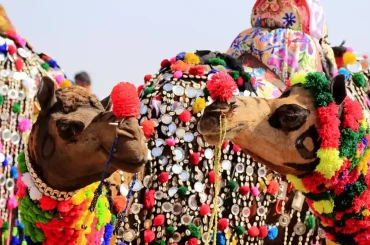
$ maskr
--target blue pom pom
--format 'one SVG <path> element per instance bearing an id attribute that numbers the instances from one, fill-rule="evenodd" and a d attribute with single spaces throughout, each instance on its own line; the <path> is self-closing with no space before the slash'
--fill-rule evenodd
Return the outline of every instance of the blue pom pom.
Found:
<path id="1" fill-rule="evenodd" d="M 20 243 L 20 241 L 18 237 L 16 236 L 12 236 L 12 245 L 19 245 Z"/>
<path id="2" fill-rule="evenodd" d="M 18 227 L 22 230 L 24 230 L 25 227 L 23 223 L 18 223 Z"/>
<path id="3" fill-rule="evenodd" d="M 8 161 L 6 157 L 2 164 L 4 168 L 5 167 L 8 166 Z"/>
<path id="4" fill-rule="evenodd" d="M 350 73 L 347 69 L 343 68 L 340 68 L 338 71 L 339 74 L 345 75 L 346 80 L 348 80 L 350 77 Z"/>
<path id="5" fill-rule="evenodd" d="M 0 45 L 0 52 L 4 54 L 7 54 L 7 44 L 5 43 L 2 45 Z"/>
<path id="6" fill-rule="evenodd" d="M 54 60 L 50 59 L 48 62 L 48 63 L 50 66 L 51 67 L 54 69 L 58 67 L 57 62 Z"/>
<path id="7" fill-rule="evenodd" d="M 269 228 L 268 232 L 268 236 L 267 236 L 269 240 L 273 240 L 277 237 L 278 233 L 278 229 L 275 225 L 274 227 Z"/>
<path id="8" fill-rule="evenodd" d="M 113 233 L 113 230 L 114 228 L 112 224 L 108 223 L 105 227 L 104 237 L 104 241 L 103 241 L 102 245 L 109 245 L 110 243 L 111 238 Z"/>
<path id="9" fill-rule="evenodd" d="M 182 52 L 180 53 L 176 56 L 176 60 L 184 60 L 184 58 L 186 54 L 186 52 Z"/>
<path id="10" fill-rule="evenodd" d="M 221 231 L 218 231 L 217 233 L 217 237 L 216 239 L 217 245 L 225 245 L 226 243 L 226 239 L 224 235 Z"/>
<path id="11" fill-rule="evenodd" d="M 12 166 L 11 171 L 11 176 L 15 179 L 19 178 L 18 177 L 18 172 L 16 167 L 14 166 Z"/>

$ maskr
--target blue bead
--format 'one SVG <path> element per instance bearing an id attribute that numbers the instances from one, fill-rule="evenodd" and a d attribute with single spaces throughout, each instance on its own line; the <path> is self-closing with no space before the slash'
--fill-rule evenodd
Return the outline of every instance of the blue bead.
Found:
<path id="1" fill-rule="evenodd" d="M 278 230 L 276 226 L 269 228 L 268 232 L 268 236 L 267 236 L 269 240 L 273 240 L 277 237 L 278 233 Z"/>
<path id="2" fill-rule="evenodd" d="M 7 54 L 7 44 L 5 43 L 2 45 L 0 45 L 0 52 L 4 54 Z"/>
<path id="3" fill-rule="evenodd" d="M 17 179 L 18 177 L 18 172 L 16 167 L 14 166 L 12 166 L 11 170 L 11 174 L 14 179 Z"/>
<path id="4" fill-rule="evenodd" d="M 4 167 L 8 166 L 8 161 L 6 157 L 2 164 Z"/>
<path id="5" fill-rule="evenodd" d="M 56 61 L 51 59 L 51 60 L 48 61 L 48 63 L 50 66 L 51 67 L 54 69 L 58 67 L 57 62 Z"/>
<path id="6" fill-rule="evenodd" d="M 186 52 L 182 52 L 180 53 L 176 56 L 176 60 L 184 60 L 184 58 L 186 54 Z"/>

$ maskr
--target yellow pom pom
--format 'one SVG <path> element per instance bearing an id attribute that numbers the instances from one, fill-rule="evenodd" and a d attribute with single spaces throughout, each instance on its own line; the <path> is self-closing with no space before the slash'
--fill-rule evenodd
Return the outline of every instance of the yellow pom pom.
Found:
<path id="1" fill-rule="evenodd" d="M 79 190 L 81 191 L 77 191 L 79 192 L 75 194 L 71 199 L 72 203 L 75 205 L 79 205 L 83 202 L 85 198 L 85 194 L 83 190 Z"/>
<path id="2" fill-rule="evenodd" d="M 317 151 L 317 156 L 320 160 L 320 162 L 317 166 L 315 171 L 316 171 L 322 174 L 325 178 L 329 179 L 333 177 L 334 176 L 336 171 L 340 169 L 343 163 L 343 159 L 339 157 L 339 152 L 337 149 L 329 148 L 327 149 L 321 149 Z"/>
<path id="3" fill-rule="evenodd" d="M 67 87 L 72 86 L 72 85 L 71 81 L 70 81 L 66 79 L 64 80 L 63 81 L 60 85 L 59 84 L 60 88 L 64 88 Z"/>
<path id="4" fill-rule="evenodd" d="M 339 244 L 334 242 L 329 240 L 330 239 L 326 239 L 326 244 L 329 245 L 341 245 Z"/>
<path id="5" fill-rule="evenodd" d="M 370 216 L 370 211 L 367 209 L 365 209 L 362 213 L 363 216 Z"/>
<path id="6" fill-rule="evenodd" d="M 356 54 L 355 56 L 353 53 L 347 52 L 345 54 L 344 52 L 343 59 L 343 63 L 346 65 L 348 65 L 355 64 L 357 60 Z"/>
<path id="7" fill-rule="evenodd" d="M 370 151 L 367 151 L 365 155 L 363 156 L 358 165 L 358 171 L 361 172 L 362 172 L 362 174 L 366 175 L 368 171 L 368 163 L 370 159 Z"/>
<path id="8" fill-rule="evenodd" d="M 320 214 L 324 213 L 328 214 L 333 212 L 334 204 L 333 200 L 323 200 L 319 201 L 313 202 L 313 207 L 317 213 L 318 212 Z"/>
<path id="9" fill-rule="evenodd" d="M 293 185 L 295 189 L 304 193 L 307 193 L 308 192 L 306 188 L 304 186 L 302 180 L 297 177 L 293 175 L 287 175 L 288 182 L 289 180 Z"/>
<path id="10" fill-rule="evenodd" d="M 292 76 L 290 84 L 291 84 L 291 86 L 298 84 L 304 84 L 306 80 L 306 75 L 308 74 L 304 73 L 294 73 Z"/>
<path id="11" fill-rule="evenodd" d="M 200 59 L 199 58 L 196 54 L 192 53 L 186 53 L 184 57 L 184 62 L 188 64 L 198 65 L 200 63 Z"/>
<path id="12" fill-rule="evenodd" d="M 200 112 L 203 111 L 206 105 L 206 102 L 204 98 L 202 98 L 198 97 L 195 101 L 193 105 L 192 109 L 195 114 Z"/>

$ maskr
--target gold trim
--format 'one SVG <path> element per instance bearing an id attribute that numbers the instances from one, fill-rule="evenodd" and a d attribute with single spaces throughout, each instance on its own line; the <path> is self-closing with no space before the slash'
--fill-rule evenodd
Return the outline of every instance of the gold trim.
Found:
<path id="1" fill-rule="evenodd" d="M 26 164 L 28 171 L 30 174 L 35 184 L 35 185 L 42 194 L 51 198 L 58 201 L 68 200 L 69 199 L 75 195 L 77 191 L 71 192 L 60 191 L 52 188 L 50 187 L 39 178 L 37 174 L 33 168 L 30 160 L 28 154 L 28 150 L 25 150 L 25 156 Z"/>

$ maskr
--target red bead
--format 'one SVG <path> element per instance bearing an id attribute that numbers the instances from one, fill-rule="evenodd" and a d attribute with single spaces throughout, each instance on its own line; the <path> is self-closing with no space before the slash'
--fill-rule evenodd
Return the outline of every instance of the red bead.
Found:
<path id="1" fill-rule="evenodd" d="M 250 192 L 250 188 L 247 186 L 243 186 L 239 187 L 239 193 L 242 195 L 246 195 Z"/>
<path id="2" fill-rule="evenodd" d="M 18 58 L 14 61 L 15 65 L 17 71 L 21 71 L 23 68 L 23 64 L 24 66 L 23 60 L 20 58 Z"/>
<path id="3" fill-rule="evenodd" d="M 214 184 L 215 182 L 215 172 L 216 171 L 212 170 L 208 173 L 208 176 L 210 183 Z"/>
<path id="4" fill-rule="evenodd" d="M 266 226 L 261 226 L 259 229 L 259 236 L 260 238 L 264 238 L 267 237 L 268 233 L 268 230 Z"/>
<path id="5" fill-rule="evenodd" d="M 167 67 L 171 65 L 171 62 L 167 59 L 166 59 L 162 61 L 161 64 L 161 68 Z"/>
<path id="6" fill-rule="evenodd" d="M 155 239 L 155 235 L 153 231 L 151 230 L 145 230 L 144 233 L 144 241 L 145 243 L 149 243 L 153 241 Z"/>
<path id="7" fill-rule="evenodd" d="M 161 183 L 167 183 L 169 178 L 169 174 L 167 172 L 163 172 L 161 173 L 160 173 L 158 177 L 158 181 Z"/>
<path id="8" fill-rule="evenodd" d="M 200 208 L 200 214 L 201 216 L 205 216 L 209 214 L 211 210 L 210 209 L 209 205 L 207 204 L 202 204 Z"/>
<path id="9" fill-rule="evenodd" d="M 259 230 L 256 226 L 252 226 L 252 227 L 248 229 L 248 232 L 249 236 L 254 237 L 258 236 L 259 234 Z"/>
<path id="10" fill-rule="evenodd" d="M 198 153 L 192 153 L 190 156 L 190 163 L 194 165 L 198 165 L 200 161 L 200 158 Z"/>
<path id="11" fill-rule="evenodd" d="M 225 150 L 229 145 L 229 141 L 224 141 L 221 148 L 223 149 L 221 150 Z"/>
<path id="12" fill-rule="evenodd" d="M 152 77 L 152 75 L 148 74 L 149 75 L 145 75 L 144 78 L 145 83 L 147 83 Z"/>
<path id="13" fill-rule="evenodd" d="M 229 223 L 228 219 L 222 218 L 224 219 L 220 219 L 218 222 L 218 225 L 217 226 L 218 230 L 223 231 L 228 228 L 229 224 Z"/>
<path id="14" fill-rule="evenodd" d="M 159 226 L 163 225 L 165 220 L 165 216 L 162 214 L 160 214 L 156 216 L 153 221 L 153 225 L 155 226 Z"/>
<path id="15" fill-rule="evenodd" d="M 240 152 L 241 150 L 241 148 L 237 145 L 234 144 L 233 147 L 233 151 L 236 152 Z"/>
<path id="16" fill-rule="evenodd" d="M 14 55 L 15 54 L 17 50 L 15 46 L 13 45 L 9 45 L 8 47 L 8 51 L 10 55 Z"/>

